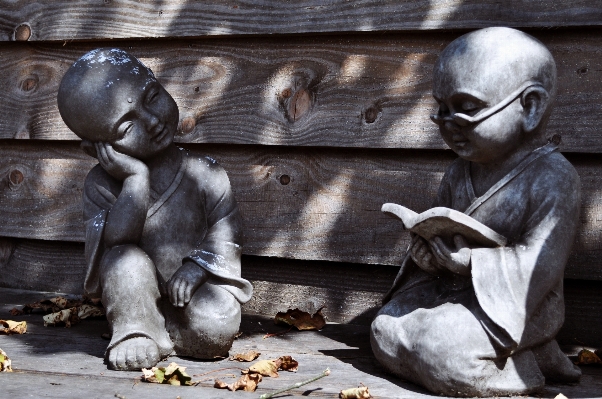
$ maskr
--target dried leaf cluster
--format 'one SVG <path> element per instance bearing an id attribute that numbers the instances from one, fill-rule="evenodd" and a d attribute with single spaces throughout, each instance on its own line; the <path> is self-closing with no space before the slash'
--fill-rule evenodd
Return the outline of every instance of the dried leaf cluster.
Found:
<path id="1" fill-rule="evenodd" d="M 24 321 L 19 322 L 11 320 L 0 320 L 0 332 L 7 335 L 16 334 L 24 334 L 27 329 L 27 323 Z"/>
<path id="2" fill-rule="evenodd" d="M 218 379 L 215 380 L 214 388 L 227 389 L 231 391 L 242 390 L 250 392 L 254 392 L 256 390 L 257 386 L 262 380 L 262 375 L 255 373 L 250 373 L 242 376 L 232 384 L 228 384 Z"/>
<path id="3" fill-rule="evenodd" d="M 1 348 L 0 350 L 0 372 L 12 372 L 11 361 L 7 354 Z"/>
<path id="4" fill-rule="evenodd" d="M 67 328 L 81 320 L 90 317 L 95 317 L 104 316 L 104 310 L 101 306 L 99 299 L 92 299 L 85 297 L 82 299 L 68 299 L 60 296 L 50 299 L 46 299 L 26 305 L 21 309 L 14 308 L 9 312 L 13 315 L 30 314 L 35 310 L 39 310 L 44 313 L 48 313 L 43 318 L 45 326 L 64 323 Z"/>
<path id="5" fill-rule="evenodd" d="M 265 360 L 261 360 L 256 362 L 246 369 L 241 372 L 243 374 L 238 380 L 231 384 L 227 384 L 219 379 L 215 380 L 214 388 L 227 389 L 231 391 L 242 390 L 252 392 L 256 390 L 257 386 L 262 380 L 263 376 L 277 378 L 279 370 L 292 371 L 297 371 L 298 367 L 298 362 L 290 356 L 282 356 L 277 359 Z M 243 358 L 249 358 L 256 354 L 255 359 L 259 354 L 253 350 L 242 354 L 237 354 L 233 356 L 234 359 Z"/>
<path id="6" fill-rule="evenodd" d="M 295 327 L 299 330 L 320 330 L 325 326 L 326 322 L 321 312 L 322 308 L 312 315 L 297 308 L 295 309 L 288 309 L 286 313 L 280 312 L 277 313 L 274 320 L 275 324 L 287 325 L 290 326 Z"/>
<path id="7" fill-rule="evenodd" d="M 368 387 L 364 386 L 359 386 L 361 387 L 347 389 L 343 390 L 339 393 L 339 399 L 368 399 L 373 398 L 369 392 Z"/>
<path id="8" fill-rule="evenodd" d="M 602 356 L 602 351 L 598 350 L 594 352 L 584 349 L 578 353 L 577 360 L 574 364 L 581 365 L 602 364 L 602 360 L 600 356 Z"/>
<path id="9" fill-rule="evenodd" d="M 182 385 L 187 386 L 194 385 L 190 376 L 185 371 L 186 367 L 179 366 L 177 363 L 173 362 L 166 367 L 152 367 L 149 371 L 149 369 L 142 368 L 143 376 L 143 380 L 152 383 L 167 384 L 180 386 Z"/>

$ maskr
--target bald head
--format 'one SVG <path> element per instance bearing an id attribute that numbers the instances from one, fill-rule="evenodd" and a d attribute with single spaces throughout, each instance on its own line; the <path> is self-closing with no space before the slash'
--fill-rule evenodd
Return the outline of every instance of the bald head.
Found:
<path id="1" fill-rule="evenodd" d="M 139 98 L 150 83 L 157 82 L 151 70 L 134 57 L 119 49 L 97 49 L 89 52 L 74 63 L 63 77 L 59 88 L 57 100 L 60 114 L 67 126 L 77 135 L 83 139 L 94 141 L 111 141 L 117 138 L 113 129 L 114 123 L 128 106 Z"/>
<path id="2" fill-rule="evenodd" d="M 446 47 L 435 64 L 433 94 L 440 99 L 440 92 L 448 91 L 452 85 L 458 90 L 470 93 L 479 93 L 487 97 L 494 103 L 503 99 L 526 82 L 531 81 L 540 85 L 549 93 L 551 99 L 555 98 L 556 88 L 556 66 L 553 58 L 549 51 L 541 42 L 529 35 L 515 29 L 498 27 L 478 30 L 462 36 L 454 41 Z"/>

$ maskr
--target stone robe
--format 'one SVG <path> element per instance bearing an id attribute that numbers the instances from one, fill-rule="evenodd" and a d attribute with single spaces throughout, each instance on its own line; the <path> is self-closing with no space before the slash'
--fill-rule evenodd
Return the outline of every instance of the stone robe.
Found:
<path id="1" fill-rule="evenodd" d="M 242 226 L 239 212 L 225 171 L 212 158 L 190 155 L 183 151 L 181 165 L 173 181 L 163 194 L 151 193 L 151 201 L 139 246 L 143 263 L 134 265 L 103 264 L 105 249 L 103 241 L 104 227 L 107 215 L 120 193 L 122 183 L 108 175 L 99 164 L 90 171 L 86 179 L 83 198 L 86 235 L 86 248 L 87 272 L 85 282 L 85 293 L 92 297 L 102 297 L 113 334 L 108 350 L 124 340 L 132 337 L 143 336 L 153 339 L 158 345 L 161 355 L 165 356 L 172 352 L 174 345 L 178 354 L 204 358 L 225 355 L 240 324 L 240 304 L 248 301 L 252 294 L 252 285 L 241 277 Z M 191 302 L 183 308 L 172 307 L 166 293 L 166 283 L 186 260 L 191 260 L 210 274 L 209 280 L 194 293 Z"/>
<path id="2" fill-rule="evenodd" d="M 563 274 L 579 221 L 580 195 L 580 181 L 575 169 L 556 149 L 552 143 L 534 151 L 512 171 L 479 199 L 475 195 L 470 175 L 470 163 L 459 158 L 449 167 L 441 183 L 435 206 L 443 206 L 464 212 L 507 238 L 508 245 L 496 248 L 473 248 L 471 252 L 471 277 L 448 274 L 433 277 L 416 266 L 408 251 L 393 285 L 372 325 L 371 340 L 375 355 L 384 366 L 398 376 L 421 385 L 436 393 L 453 396 L 490 396 L 523 394 L 539 389 L 544 385 L 544 377 L 532 350 L 552 341 L 564 322 Z M 558 350 L 555 340 L 549 347 Z"/>

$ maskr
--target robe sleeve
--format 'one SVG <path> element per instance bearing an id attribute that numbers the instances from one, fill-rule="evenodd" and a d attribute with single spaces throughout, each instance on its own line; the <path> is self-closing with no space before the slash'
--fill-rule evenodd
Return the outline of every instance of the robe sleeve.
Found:
<path id="1" fill-rule="evenodd" d="M 251 299 L 253 288 L 249 281 L 241 277 L 242 231 L 242 223 L 240 214 L 226 173 L 215 161 L 210 160 L 210 172 L 204 184 L 207 218 L 207 233 L 197 248 L 184 258 L 183 262 L 190 260 L 197 264 L 211 275 L 211 281 L 229 292 L 241 303 L 245 303 Z"/>
<path id="2" fill-rule="evenodd" d="M 87 268 L 84 285 L 85 294 L 93 298 L 99 298 L 101 293 L 99 270 L 99 266 L 104 250 L 103 236 L 106 219 L 109 211 L 117 199 L 116 195 L 112 193 L 106 179 L 103 178 L 103 172 L 98 165 L 89 172 L 84 185 L 83 202 L 83 215 L 85 231 L 85 256 Z"/>
<path id="3" fill-rule="evenodd" d="M 564 269 L 576 231 L 579 217 L 580 197 L 580 185 L 578 175 L 565 159 L 568 168 L 554 170 L 530 169 L 529 173 L 538 176 L 537 180 L 529 186 L 529 191 L 525 193 L 517 192 L 517 199 L 521 201 L 529 201 L 529 212 L 520 236 L 506 247 L 496 248 L 477 248 L 472 250 L 471 260 L 473 285 L 479 305 L 495 325 L 505 332 L 512 342 L 508 343 L 510 351 L 517 348 L 521 343 L 526 328 L 536 312 L 546 304 L 551 295 L 561 300 L 554 307 L 562 307 L 562 284 Z"/>

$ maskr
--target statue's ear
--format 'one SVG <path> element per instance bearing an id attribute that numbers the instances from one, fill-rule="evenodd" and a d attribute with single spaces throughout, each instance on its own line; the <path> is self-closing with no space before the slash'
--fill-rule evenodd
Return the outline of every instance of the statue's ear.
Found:
<path id="1" fill-rule="evenodd" d="M 95 158 L 97 158 L 96 147 L 95 149 L 94 143 L 88 140 L 84 139 L 83 139 L 80 145 L 80 146 L 85 153 Z"/>
<path id="2" fill-rule="evenodd" d="M 541 86 L 532 86 L 524 91 L 521 97 L 521 103 L 524 109 L 523 130 L 528 133 L 529 133 L 537 129 L 544 120 L 546 112 L 551 104 L 552 98 L 546 89 Z"/>

